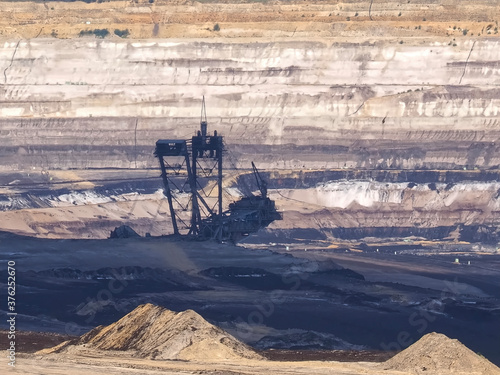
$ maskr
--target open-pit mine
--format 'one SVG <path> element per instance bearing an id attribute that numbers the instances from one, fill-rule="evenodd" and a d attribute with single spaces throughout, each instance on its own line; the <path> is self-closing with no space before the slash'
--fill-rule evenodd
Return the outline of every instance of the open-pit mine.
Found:
<path id="1" fill-rule="evenodd" d="M 116 1 L 0 1 L 0 283 L 6 291 L 15 268 L 16 372 L 30 374 L 71 374 L 173 373 L 252 374 L 273 372 L 314 374 L 499 374 L 500 357 L 500 81 L 500 8 L 494 0 L 217 1 L 150 0 Z M 199 168 L 200 179 L 180 184 L 192 171 L 180 162 L 165 169 L 159 160 L 166 155 L 192 160 L 197 136 L 204 141 L 198 155 L 217 160 L 210 168 Z M 10 348 L 7 295 L 0 306 L 2 350 Z M 228 218 L 241 227 L 252 218 L 263 224 L 260 230 L 244 228 L 227 235 Z M 254 219 L 258 201 L 272 206 L 273 220 Z M 180 209 L 175 224 L 169 199 Z M 211 238 L 172 236 L 189 232 Z M 166 174 L 174 174 L 170 185 L 166 185 Z M 200 118 L 203 96 L 207 108 Z M 194 218 L 192 204 L 201 206 Z"/>

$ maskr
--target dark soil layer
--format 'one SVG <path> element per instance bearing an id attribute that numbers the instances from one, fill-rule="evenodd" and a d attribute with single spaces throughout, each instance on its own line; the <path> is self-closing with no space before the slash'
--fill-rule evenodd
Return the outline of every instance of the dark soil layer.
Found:
<path id="1" fill-rule="evenodd" d="M 16 351 L 23 353 L 33 353 L 39 350 L 55 346 L 65 341 L 75 338 L 76 337 L 60 334 L 43 332 L 21 331 L 16 331 L 15 334 Z M 8 348 L 11 340 L 8 337 L 8 330 L 0 330 L 0 347 L 4 349 Z"/>
<path id="2" fill-rule="evenodd" d="M 294 350 L 272 349 L 262 351 L 259 353 L 271 361 L 328 361 L 351 362 L 357 362 L 361 361 L 366 362 L 383 362 L 394 356 L 397 352 L 371 351 L 331 350 Z"/>

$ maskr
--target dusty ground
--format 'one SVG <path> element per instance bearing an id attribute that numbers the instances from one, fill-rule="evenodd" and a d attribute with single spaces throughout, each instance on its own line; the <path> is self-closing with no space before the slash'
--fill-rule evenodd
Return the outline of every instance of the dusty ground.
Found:
<path id="1" fill-rule="evenodd" d="M 240 360 L 235 363 L 184 363 L 165 361 L 155 361 L 138 359 L 134 360 L 123 358 L 116 359 L 103 356 L 79 357 L 65 357 L 41 359 L 34 358 L 22 355 L 19 359 L 19 366 L 14 371 L 23 374 L 30 374 L 53 375 L 67 373 L 67 368 L 71 368 L 72 373 L 79 375 L 94 374 L 134 374 L 138 373 L 147 374 L 167 374 L 190 373 L 226 375 L 245 374 L 259 374 L 273 372 L 278 372 L 282 374 L 328 374 L 335 373 L 341 375 L 354 375 L 368 372 L 375 375 L 400 375 L 405 373 L 398 371 L 382 370 L 378 364 L 366 363 L 314 362 L 275 362 L 271 361 L 261 362 Z"/>

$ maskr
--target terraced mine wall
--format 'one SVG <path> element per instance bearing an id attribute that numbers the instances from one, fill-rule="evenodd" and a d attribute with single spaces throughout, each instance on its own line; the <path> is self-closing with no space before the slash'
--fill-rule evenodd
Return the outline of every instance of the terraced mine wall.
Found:
<path id="1" fill-rule="evenodd" d="M 169 225 L 168 213 L 164 210 L 157 160 L 153 156 L 154 143 L 161 138 L 188 139 L 198 130 L 202 95 L 206 98 L 209 129 L 225 136 L 228 167 L 248 168 L 253 160 L 270 182 L 270 191 L 286 219 L 269 227 L 273 235 L 335 239 L 356 239 L 418 236 L 431 239 L 497 242 L 498 238 L 499 197 L 500 43 L 498 28 L 500 9 L 494 1 L 363 1 L 280 2 L 256 3 L 206 3 L 156 0 L 153 4 L 142 0 L 132 3 L 118 1 L 90 4 L 79 2 L 0 2 L 0 84 L 0 197 L 2 229 L 24 234 L 53 237 L 106 237 L 114 226 L 126 221 L 140 233 L 165 234 Z M 242 176 L 232 187 L 243 187 L 253 176 Z M 92 32 L 103 28 L 111 33 L 101 40 Z M 112 174 L 120 180 L 105 181 Z"/>
<path id="2" fill-rule="evenodd" d="M 101 40 L 91 37 L 63 40 L 53 38 L 6 40 L 0 50 L 0 98 L 0 170 L 110 168 L 141 168 L 157 166 L 152 154 L 155 141 L 160 138 L 189 138 L 198 129 L 201 98 L 205 94 L 210 130 L 217 130 L 223 135 L 234 160 L 241 166 L 248 166 L 252 159 L 262 168 L 460 169 L 495 168 L 499 166 L 500 106 L 500 39 L 492 36 L 484 39 L 464 38 L 450 44 L 449 38 L 408 38 L 401 44 L 395 40 L 353 39 L 352 43 L 335 39 L 258 41 L 185 39 L 151 40 Z"/>

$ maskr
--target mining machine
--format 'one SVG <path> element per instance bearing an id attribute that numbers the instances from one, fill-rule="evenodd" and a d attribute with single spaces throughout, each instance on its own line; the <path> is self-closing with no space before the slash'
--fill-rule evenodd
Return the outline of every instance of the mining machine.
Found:
<path id="1" fill-rule="evenodd" d="M 236 242 L 242 238 L 267 226 L 275 220 L 281 220 L 282 216 L 275 206 L 275 202 L 267 196 L 267 182 L 261 175 L 252 161 L 252 171 L 257 183 L 258 195 L 249 194 L 236 201 L 229 204 L 228 209 L 224 210 L 223 193 L 223 162 L 226 151 L 223 137 L 214 131 L 212 135 L 208 133 L 205 101 L 203 97 L 200 125 L 200 129 L 190 140 L 176 139 L 161 139 L 156 142 L 155 155 L 159 161 L 164 189 L 164 194 L 167 198 L 172 224 L 173 234 L 187 239 L 226 241 Z M 213 197 L 212 192 L 217 189 L 216 203 L 212 206 Z M 189 195 L 187 204 L 182 202 L 182 195 Z M 190 219 L 186 221 L 186 215 L 186 211 L 190 211 Z M 208 194 L 205 190 L 210 186 L 210 180 L 212 188 Z"/>

